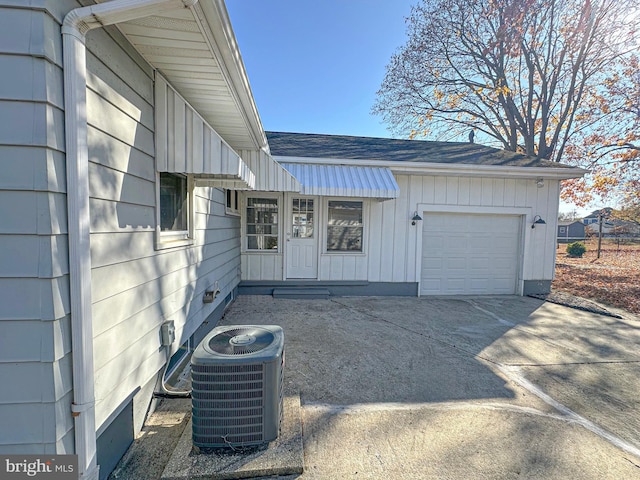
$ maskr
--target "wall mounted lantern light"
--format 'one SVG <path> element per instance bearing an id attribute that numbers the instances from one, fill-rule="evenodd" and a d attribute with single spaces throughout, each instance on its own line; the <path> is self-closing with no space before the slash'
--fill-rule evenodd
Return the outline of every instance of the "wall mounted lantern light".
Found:
<path id="1" fill-rule="evenodd" d="M 536 215 L 533 220 L 533 222 L 531 226 L 532 229 L 534 229 L 536 225 L 544 225 L 547 223 L 538 215 Z"/>
<path id="2" fill-rule="evenodd" d="M 544 187 L 544 180 L 543 178 L 539 178 L 536 180 L 536 184 L 537 188 L 540 188 Z"/>
<path id="3" fill-rule="evenodd" d="M 413 216 L 411 220 L 413 220 L 412 221 L 411 225 L 415 226 L 417 221 L 421 221 L 422 219 L 418 214 L 418 213 L 419 212 L 415 211 Z"/>

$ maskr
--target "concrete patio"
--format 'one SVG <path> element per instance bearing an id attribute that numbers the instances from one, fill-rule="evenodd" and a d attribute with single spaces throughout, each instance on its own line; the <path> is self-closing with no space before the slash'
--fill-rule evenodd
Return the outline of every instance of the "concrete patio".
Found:
<path id="1" fill-rule="evenodd" d="M 640 478 L 640 400 L 637 394 L 640 381 L 640 320 L 623 312 L 621 320 L 524 297 L 333 297 L 328 300 L 300 300 L 276 299 L 266 296 L 240 296 L 227 312 L 222 324 L 279 324 L 285 329 L 286 360 L 285 389 L 289 395 L 299 395 L 305 471 L 285 478 L 314 479 L 403 478 L 500 479 L 521 478 L 564 479 Z M 190 400 L 164 400 L 111 478 L 212 478 L 213 472 L 174 469 L 176 446 L 189 436 Z M 239 472 L 230 472 L 226 478 L 243 478 Z"/>

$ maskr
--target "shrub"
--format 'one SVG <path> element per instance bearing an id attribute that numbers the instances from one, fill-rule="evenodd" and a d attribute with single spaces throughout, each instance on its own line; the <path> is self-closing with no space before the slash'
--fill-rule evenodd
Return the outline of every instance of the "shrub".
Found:
<path id="1" fill-rule="evenodd" d="M 575 257 L 579 258 L 582 257 L 586 250 L 584 243 L 580 242 L 574 242 L 567 245 L 566 250 L 569 256 L 571 257 Z"/>

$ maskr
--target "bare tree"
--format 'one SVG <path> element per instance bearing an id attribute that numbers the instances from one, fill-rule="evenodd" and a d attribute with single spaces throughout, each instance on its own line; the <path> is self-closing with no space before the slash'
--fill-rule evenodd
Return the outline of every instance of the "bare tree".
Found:
<path id="1" fill-rule="evenodd" d="M 621 62 L 627 61 L 638 32 L 638 0 L 423 0 L 408 17 L 408 42 L 392 57 L 373 109 L 397 134 L 447 140 L 465 137 L 472 128 L 476 133 L 476 140 L 554 161 L 560 161 L 569 145 L 581 144 L 606 113 L 605 84 L 613 72 L 622 72 Z"/>
<path id="2" fill-rule="evenodd" d="M 596 195 L 602 198 L 610 198 L 626 208 L 637 209 L 640 204 L 640 177 L 637 170 L 640 165 L 640 60 L 637 55 L 632 55 L 620 59 L 616 67 L 611 69 L 597 93 L 592 95 L 589 104 L 584 107 L 582 115 L 586 120 L 581 122 L 580 129 L 565 153 L 565 161 L 587 168 L 591 173 L 587 179 L 574 180 L 563 191 L 563 198 L 578 204 L 584 204 Z"/>

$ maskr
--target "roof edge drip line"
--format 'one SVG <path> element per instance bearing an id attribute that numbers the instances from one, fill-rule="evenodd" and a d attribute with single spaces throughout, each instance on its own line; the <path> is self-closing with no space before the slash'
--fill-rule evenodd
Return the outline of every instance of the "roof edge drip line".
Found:
<path id="1" fill-rule="evenodd" d="M 552 179 L 561 179 L 578 178 L 590 171 L 577 167 L 535 167 L 488 165 L 459 164 L 428 162 L 395 161 L 313 157 L 301 157 L 274 155 L 274 159 L 283 164 L 314 164 L 375 167 L 385 167 L 399 174 L 445 175 L 482 176 L 495 176 L 501 174 L 500 176 L 518 178 L 529 178 L 540 177 Z"/>
<path id="2" fill-rule="evenodd" d="M 97 463 L 97 443 L 95 423 L 95 406 L 93 340 L 91 300 L 90 214 L 89 201 L 86 84 L 86 56 L 85 37 L 90 30 L 126 21 L 149 16 L 168 9 L 192 8 L 198 0 L 114 0 L 72 10 L 65 16 L 61 30 L 63 41 L 65 139 L 67 190 L 71 325 L 72 333 L 72 364 L 73 394 L 72 415 L 74 419 L 75 452 L 78 456 L 79 478 L 95 480 L 99 479 L 99 467 Z"/>

